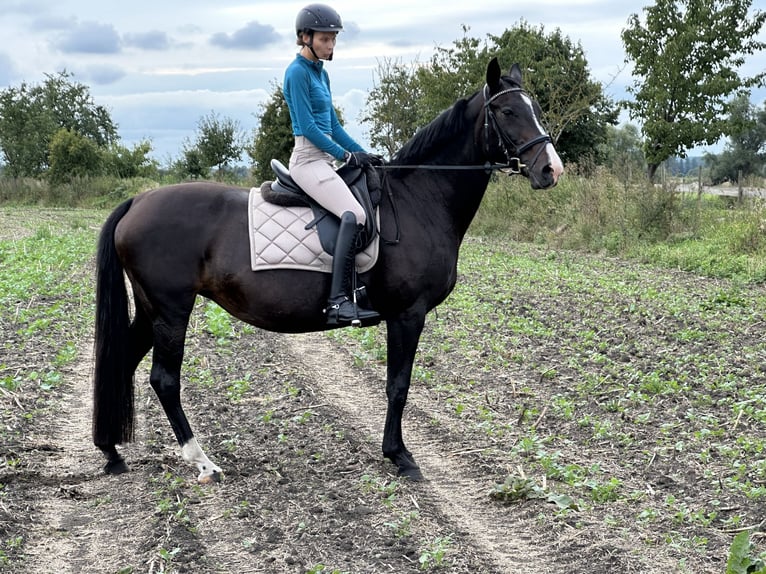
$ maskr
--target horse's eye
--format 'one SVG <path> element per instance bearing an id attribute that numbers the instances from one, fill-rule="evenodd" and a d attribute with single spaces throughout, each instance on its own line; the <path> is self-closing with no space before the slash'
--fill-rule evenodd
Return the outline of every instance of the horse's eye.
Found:
<path id="1" fill-rule="evenodd" d="M 514 116 L 515 115 L 512 109 L 510 108 L 503 108 L 501 112 L 504 115 L 508 117 Z"/>

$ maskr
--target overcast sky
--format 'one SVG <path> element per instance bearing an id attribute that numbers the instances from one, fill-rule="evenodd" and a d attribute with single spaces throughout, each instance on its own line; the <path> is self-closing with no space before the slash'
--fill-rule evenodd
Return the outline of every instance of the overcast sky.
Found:
<path id="1" fill-rule="evenodd" d="M 256 116 L 297 51 L 294 41 L 295 14 L 308 2 L 213 0 L 130 0 L 119 2 L 104 0 L 0 0 L 0 89 L 25 82 L 35 84 L 64 69 L 73 73 L 75 80 L 88 85 L 96 103 L 108 107 L 126 146 L 150 138 L 154 147 L 153 155 L 164 164 L 178 156 L 184 139 L 193 139 L 198 120 L 211 111 L 238 120 L 247 132 L 257 125 Z M 631 13 L 641 13 L 650 0 L 468 0 L 388 0 L 375 3 L 345 0 L 329 2 L 341 15 L 344 22 L 333 61 L 327 64 L 337 105 L 343 109 L 348 131 L 364 145 L 368 145 L 365 127 L 357 122 L 368 92 L 374 85 L 376 65 L 385 58 L 411 62 L 428 60 L 435 46 L 448 47 L 463 35 L 462 25 L 469 26 L 469 36 L 485 39 L 486 34 L 499 34 L 523 20 L 535 27 L 542 25 L 547 34 L 558 28 L 574 42 L 582 45 L 593 77 L 605 86 L 605 92 L 617 99 L 625 97 L 625 86 L 631 82 L 630 69 L 625 66 L 620 33 Z M 751 74 L 766 67 L 766 53 L 751 57 L 742 73 Z M 757 90 L 751 101 L 760 107 L 766 100 L 766 90 Z M 766 10 L 766 0 L 754 0 L 754 9 Z"/>

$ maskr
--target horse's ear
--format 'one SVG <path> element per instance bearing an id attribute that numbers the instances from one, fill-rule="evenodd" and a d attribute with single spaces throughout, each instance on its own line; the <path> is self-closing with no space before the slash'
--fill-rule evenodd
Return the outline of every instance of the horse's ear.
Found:
<path id="1" fill-rule="evenodd" d="M 501 71 L 500 66 L 498 62 L 497 57 L 493 57 L 490 61 L 487 68 L 486 79 L 487 84 L 490 89 L 495 89 L 499 84 L 501 75 Z"/>
<path id="2" fill-rule="evenodd" d="M 510 77 L 518 86 L 522 86 L 522 72 L 520 67 L 518 63 L 514 63 L 510 70 Z"/>

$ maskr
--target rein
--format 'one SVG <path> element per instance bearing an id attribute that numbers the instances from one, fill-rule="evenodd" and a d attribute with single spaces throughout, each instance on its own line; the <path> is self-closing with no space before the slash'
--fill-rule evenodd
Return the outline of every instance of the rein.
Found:
<path id="1" fill-rule="evenodd" d="M 505 164 L 492 163 L 488 161 L 484 164 L 468 165 L 461 165 L 457 164 L 453 165 L 422 164 L 408 165 L 385 164 L 378 166 L 374 166 L 374 169 L 390 170 L 409 169 L 440 170 L 483 170 L 487 173 L 505 169 L 509 169 L 509 175 L 521 174 L 521 168 L 526 167 L 526 165 L 522 163 L 519 158 L 511 158 L 517 163 L 513 166 L 511 163 Z"/>

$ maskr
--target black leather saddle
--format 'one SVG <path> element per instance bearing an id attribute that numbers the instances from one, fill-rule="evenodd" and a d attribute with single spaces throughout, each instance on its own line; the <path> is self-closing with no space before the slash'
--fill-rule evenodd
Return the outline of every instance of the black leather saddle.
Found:
<path id="1" fill-rule="evenodd" d="M 271 184 L 262 186 L 261 193 L 265 201 L 279 206 L 305 206 L 313 209 L 314 217 L 305 229 L 316 226 L 322 247 L 327 253 L 334 254 L 336 240 L 339 227 L 339 218 L 327 210 L 314 200 L 292 179 L 286 166 L 276 159 L 272 159 L 270 164 L 276 178 Z M 356 199 L 364 209 L 366 214 L 366 223 L 364 231 L 361 235 L 356 247 L 357 252 L 364 250 L 378 233 L 376 211 L 381 199 L 380 181 L 376 171 L 371 167 L 365 169 L 343 165 L 336 171 L 346 183 Z"/>

